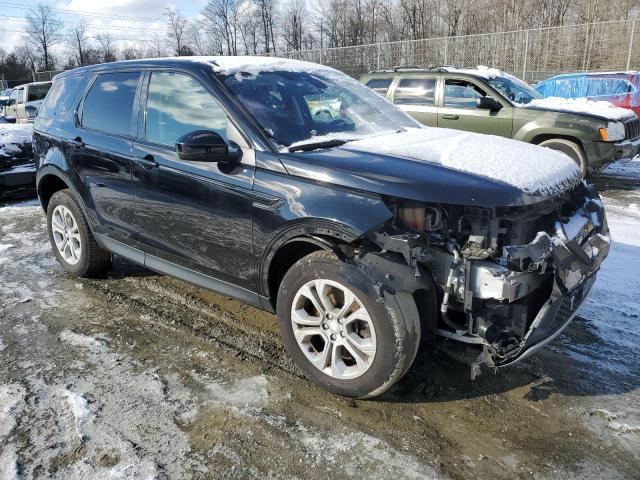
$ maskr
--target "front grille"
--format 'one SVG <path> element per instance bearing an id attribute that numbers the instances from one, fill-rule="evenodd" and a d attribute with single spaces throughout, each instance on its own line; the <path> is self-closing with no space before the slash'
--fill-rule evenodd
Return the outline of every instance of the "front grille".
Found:
<path id="1" fill-rule="evenodd" d="M 625 140 L 634 140 L 640 136 L 640 119 L 636 118 L 624 122 L 625 132 Z"/>

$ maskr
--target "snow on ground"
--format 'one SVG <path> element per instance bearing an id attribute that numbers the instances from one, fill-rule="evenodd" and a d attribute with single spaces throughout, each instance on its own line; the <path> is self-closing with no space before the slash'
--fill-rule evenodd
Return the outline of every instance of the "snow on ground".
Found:
<path id="1" fill-rule="evenodd" d="M 618 107 L 607 101 L 598 101 L 585 98 L 568 99 L 559 97 L 545 97 L 547 98 L 535 99 L 526 104 L 515 104 L 523 108 L 537 108 L 570 113 L 587 114 L 605 118 L 609 120 L 616 121 L 627 119 L 633 116 L 633 112 L 627 109 Z"/>
<path id="2" fill-rule="evenodd" d="M 12 155 L 20 152 L 19 144 L 20 145 L 27 143 L 31 143 L 31 140 L 33 132 L 33 124 L 0 124 L 0 157 L 4 155 Z"/>
<path id="3" fill-rule="evenodd" d="M 452 169 L 482 176 L 512 185 L 530 194 L 544 196 L 551 195 L 580 180 L 581 174 L 575 163 L 564 154 L 537 146 L 500 137 L 438 128 L 409 129 L 404 132 L 377 136 L 351 142 L 340 148 L 350 150 L 395 155 L 415 160 L 439 164 Z"/>

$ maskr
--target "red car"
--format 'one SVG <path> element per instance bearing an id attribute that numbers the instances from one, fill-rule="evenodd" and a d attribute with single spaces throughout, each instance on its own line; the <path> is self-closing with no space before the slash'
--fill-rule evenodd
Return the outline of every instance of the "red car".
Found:
<path id="1" fill-rule="evenodd" d="M 608 101 L 617 106 L 633 110 L 640 118 L 640 72 L 628 71 L 623 72 L 581 73 L 563 74 L 552 77 L 537 84 L 535 88 L 545 97 L 579 98 L 584 97 L 594 100 Z"/>

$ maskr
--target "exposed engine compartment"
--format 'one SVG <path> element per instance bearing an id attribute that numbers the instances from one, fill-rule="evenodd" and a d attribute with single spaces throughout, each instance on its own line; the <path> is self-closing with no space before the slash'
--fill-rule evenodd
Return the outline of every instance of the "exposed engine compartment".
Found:
<path id="1" fill-rule="evenodd" d="M 386 201 L 395 216 L 379 231 L 373 232 L 370 239 L 384 252 L 396 252 L 402 256 L 417 278 L 426 270 L 433 276 L 439 304 L 439 315 L 435 327 L 435 334 L 458 341 L 483 346 L 481 362 L 499 366 L 514 361 L 533 346 L 531 339 L 543 340 L 558 333 L 569 321 L 588 293 L 595 274 L 609 250 L 609 239 L 603 205 L 596 192 L 583 183 L 559 196 L 528 206 L 488 208 L 471 206 L 431 205 L 391 198 Z M 562 307 L 566 298 L 571 298 L 569 304 Z"/>

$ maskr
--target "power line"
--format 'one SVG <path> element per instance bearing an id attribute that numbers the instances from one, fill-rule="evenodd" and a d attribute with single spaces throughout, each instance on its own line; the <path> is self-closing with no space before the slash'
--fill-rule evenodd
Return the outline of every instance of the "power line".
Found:
<path id="1" fill-rule="evenodd" d="M 133 30 L 138 30 L 150 32 L 157 32 L 166 33 L 166 29 L 156 29 L 145 27 L 139 27 L 116 25 L 99 25 L 88 23 L 85 25 L 89 28 L 98 29 L 110 29 L 126 31 Z M 17 22 L 29 22 L 26 18 L 16 16 L 4 15 L 0 15 L 0 18 L 10 18 Z M 75 23 L 71 23 L 65 22 L 65 24 L 71 27 L 78 26 L 81 24 Z"/>
<path id="2" fill-rule="evenodd" d="M 133 42 L 131 41 L 145 42 L 149 42 L 153 40 L 153 39 L 146 38 L 148 39 L 126 38 L 128 39 L 122 38 L 116 38 L 110 37 L 111 40 L 116 41 Z M 16 30 L 5 28 L 0 28 L 0 32 L 5 32 L 20 33 L 24 34 L 27 33 L 21 30 Z"/>
<path id="3" fill-rule="evenodd" d="M 156 21 L 160 21 L 164 19 L 156 17 L 156 18 L 132 16 L 117 14 L 110 14 L 69 9 L 54 8 L 50 7 L 52 12 L 58 12 L 63 14 L 94 17 L 115 18 L 135 20 Z M 26 6 L 21 4 L 0 2 L 0 5 L 7 8 L 25 10 L 31 10 L 35 6 Z M 149 7 L 154 8 L 160 8 L 157 6 Z"/>

